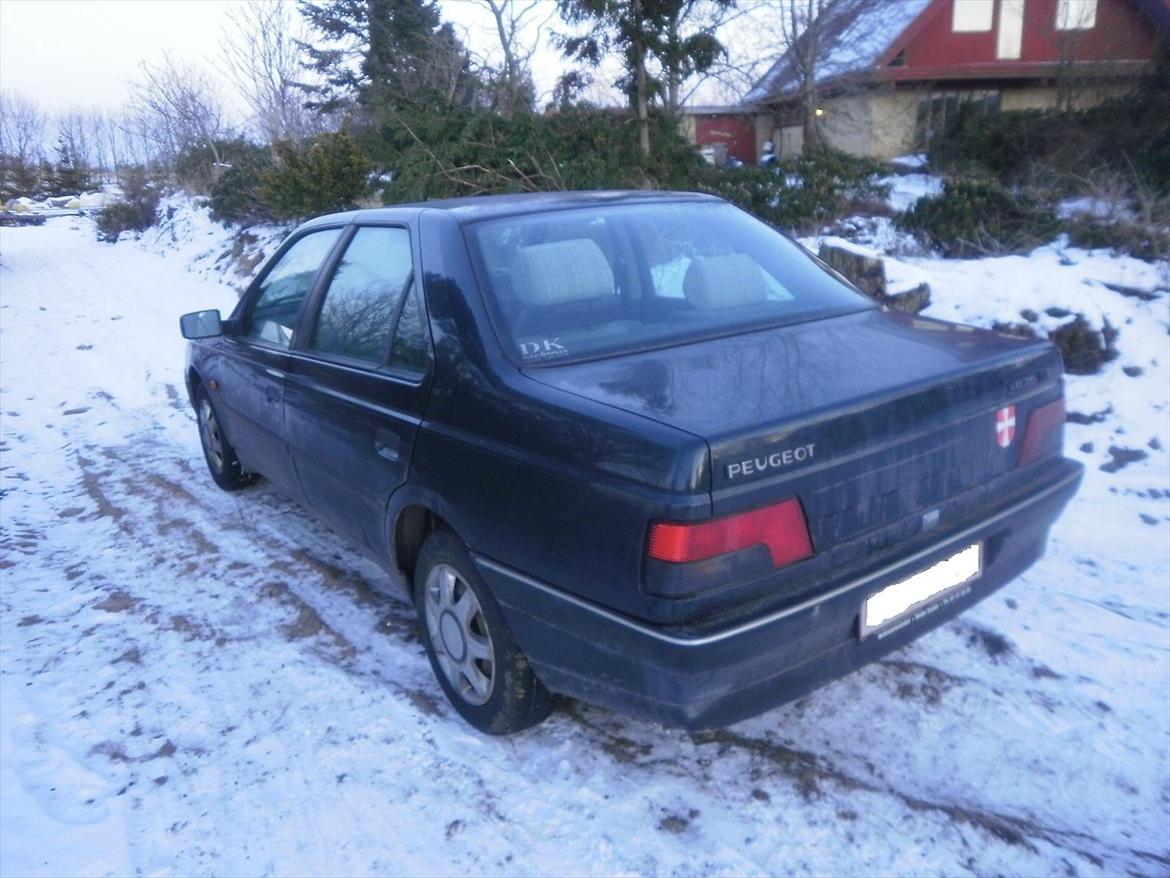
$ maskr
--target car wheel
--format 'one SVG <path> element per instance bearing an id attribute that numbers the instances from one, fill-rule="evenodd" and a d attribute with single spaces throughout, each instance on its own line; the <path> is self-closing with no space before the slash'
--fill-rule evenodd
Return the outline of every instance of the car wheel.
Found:
<path id="1" fill-rule="evenodd" d="M 256 475 L 244 472 L 235 451 L 224 434 L 214 407 L 206 390 L 202 385 L 198 385 L 195 392 L 195 406 L 202 448 L 209 472 L 216 484 L 225 491 L 235 491 L 254 483 L 258 479 Z"/>
<path id="2" fill-rule="evenodd" d="M 480 731 L 493 735 L 511 734 L 542 722 L 552 710 L 552 694 L 537 678 L 515 640 L 498 605 L 475 568 L 462 541 L 451 531 L 439 530 L 426 537 L 415 568 L 414 598 L 423 640 L 433 670 L 448 699 L 466 721 Z"/>

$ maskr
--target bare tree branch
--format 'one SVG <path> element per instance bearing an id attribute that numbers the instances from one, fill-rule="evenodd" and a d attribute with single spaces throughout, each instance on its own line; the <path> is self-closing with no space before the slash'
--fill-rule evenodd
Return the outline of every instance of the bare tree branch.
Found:
<path id="1" fill-rule="evenodd" d="M 216 163 L 221 160 L 216 142 L 230 134 L 220 94 L 205 73 L 191 66 L 178 62 L 165 53 L 162 61 L 156 65 L 141 63 L 142 79 L 132 84 L 132 111 L 139 134 L 152 144 L 157 155 L 170 165 L 182 151 L 201 144 L 209 147 Z"/>
<path id="2" fill-rule="evenodd" d="M 221 48 L 221 64 L 224 71 L 243 97 L 252 115 L 252 121 L 269 144 L 283 139 L 298 142 L 320 131 L 319 116 L 303 107 L 304 97 L 297 85 L 304 75 L 302 46 L 308 37 L 304 24 L 293 12 L 289 4 L 278 0 L 248 0 L 232 7 L 227 13 L 229 23 L 224 29 L 224 41 Z"/>

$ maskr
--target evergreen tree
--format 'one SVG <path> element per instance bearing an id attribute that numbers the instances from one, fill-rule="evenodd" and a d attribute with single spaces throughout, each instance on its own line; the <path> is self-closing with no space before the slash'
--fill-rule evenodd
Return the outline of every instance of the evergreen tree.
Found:
<path id="1" fill-rule="evenodd" d="M 409 104 L 442 102 L 469 105 L 475 98 L 475 85 L 467 53 L 450 26 L 443 24 L 435 0 L 301 0 L 301 12 L 322 41 L 319 45 L 303 44 L 310 60 L 307 66 L 321 77 L 323 84 L 306 87 L 313 97 L 311 105 L 327 110 L 355 105 L 376 121 Z"/>
<path id="2" fill-rule="evenodd" d="M 618 52 L 626 72 L 618 84 L 628 96 L 639 120 L 641 152 L 647 156 L 650 151 L 649 108 L 656 98 L 662 100 L 669 111 L 678 110 L 680 85 L 686 77 L 709 70 L 726 50 L 714 35 L 714 24 L 685 35 L 682 26 L 691 16 L 697 0 L 558 0 L 558 7 L 563 18 L 571 24 L 594 24 L 593 31 L 581 36 L 562 37 L 560 41 L 566 57 L 593 66 L 598 66 L 608 53 Z M 585 79 L 580 72 L 574 71 L 564 77 L 558 91 L 563 95 L 580 86 Z M 734 5 L 735 0 L 710 0 L 715 10 L 726 10 Z M 655 76 L 651 70 L 651 61 L 656 61 L 661 75 Z"/>
<path id="3" fill-rule="evenodd" d="M 75 143 L 62 134 L 55 148 L 58 160 L 49 177 L 49 184 L 55 194 L 76 194 L 92 188 L 91 175 L 86 160 Z"/>

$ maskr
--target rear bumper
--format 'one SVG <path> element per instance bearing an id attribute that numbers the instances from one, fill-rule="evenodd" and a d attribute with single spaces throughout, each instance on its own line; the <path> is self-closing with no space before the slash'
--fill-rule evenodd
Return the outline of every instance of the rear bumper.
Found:
<path id="1" fill-rule="evenodd" d="M 694 635 L 624 617 L 535 580 L 481 555 L 474 560 L 497 598 L 514 633 L 542 681 L 554 691 L 667 725 L 699 729 L 725 726 L 783 704 L 883 656 L 949 620 L 1018 576 L 1043 555 L 1049 529 L 1080 485 L 1083 467 L 1066 459 L 1053 479 L 1032 495 L 916 553 L 875 570 L 852 573 L 811 598 L 721 630 Z M 881 588 L 903 579 L 977 541 L 984 545 L 984 568 L 981 576 L 890 630 L 860 639 L 859 616 L 863 600 Z"/>

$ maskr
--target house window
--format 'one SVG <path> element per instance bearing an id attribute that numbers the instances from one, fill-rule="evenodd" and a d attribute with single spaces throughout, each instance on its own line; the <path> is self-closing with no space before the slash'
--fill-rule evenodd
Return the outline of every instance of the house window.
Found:
<path id="1" fill-rule="evenodd" d="M 953 9 L 952 28 L 954 32 L 987 32 L 992 29 L 995 0 L 953 0 Z"/>
<path id="2" fill-rule="evenodd" d="M 937 92 L 924 95 L 919 99 L 918 110 L 916 147 L 920 149 L 928 149 L 934 140 L 954 129 L 966 115 L 989 115 L 999 112 L 1001 92 L 991 90 L 959 91 Z"/>
<path id="3" fill-rule="evenodd" d="M 1058 0 L 1056 19 L 1056 30 L 1086 30 L 1091 29 L 1095 26 L 1097 12 L 1098 0 Z"/>

